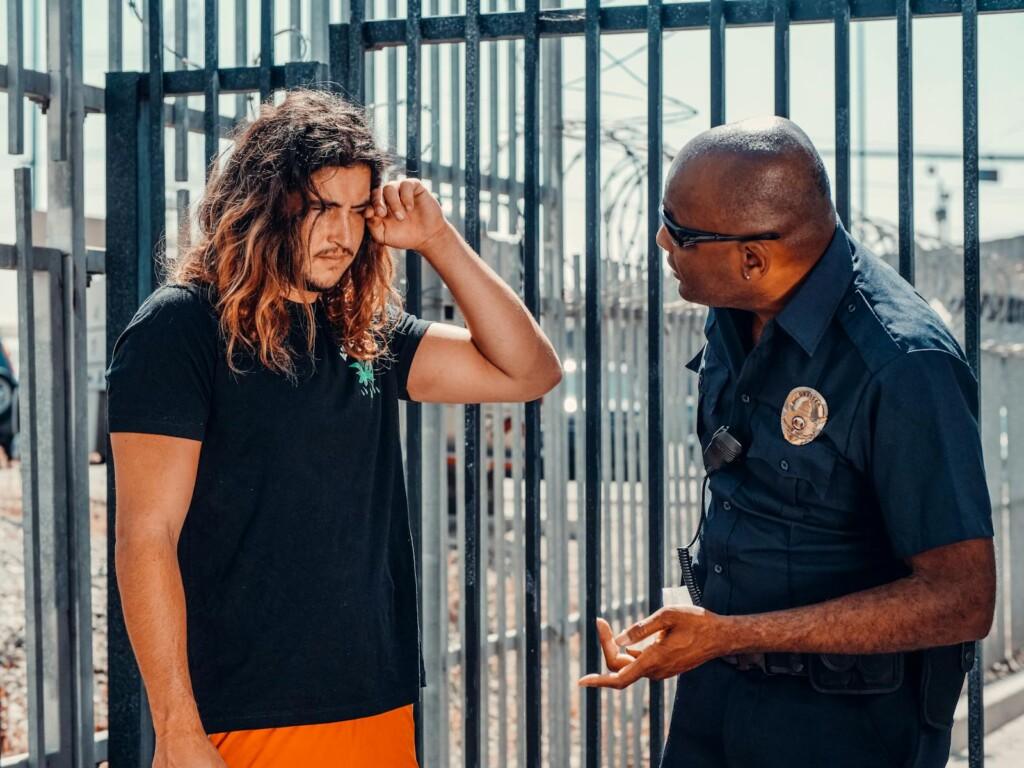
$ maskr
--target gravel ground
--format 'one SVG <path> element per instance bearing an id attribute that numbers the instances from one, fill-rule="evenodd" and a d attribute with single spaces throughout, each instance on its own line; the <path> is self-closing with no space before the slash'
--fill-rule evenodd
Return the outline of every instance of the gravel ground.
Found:
<path id="1" fill-rule="evenodd" d="M 26 671 L 23 542 L 21 520 L 21 496 L 19 468 L 15 465 L 0 468 L 0 748 L 4 756 L 26 752 L 28 748 L 26 728 L 27 712 L 27 675 Z M 91 561 L 92 583 L 94 698 L 96 730 L 107 729 L 106 545 L 106 475 L 105 466 L 90 466 L 90 504 L 92 531 Z"/>

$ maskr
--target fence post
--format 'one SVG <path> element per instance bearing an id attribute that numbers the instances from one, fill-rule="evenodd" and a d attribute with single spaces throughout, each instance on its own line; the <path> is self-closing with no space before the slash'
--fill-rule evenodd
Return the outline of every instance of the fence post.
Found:
<path id="1" fill-rule="evenodd" d="M 141 88 L 143 76 L 137 73 L 108 73 L 106 80 L 107 209 L 106 247 L 107 283 L 107 360 L 118 337 L 130 321 L 142 300 L 154 289 L 155 273 L 152 262 L 155 216 L 150 207 L 153 196 L 151 186 L 158 183 L 163 194 L 162 155 L 155 164 L 160 173 L 158 181 L 153 179 L 148 136 L 148 113 L 143 111 Z M 117 585 L 114 554 L 116 507 L 113 462 L 108 460 L 107 558 L 108 567 L 109 761 L 111 768 L 132 768 L 149 765 L 152 759 L 153 735 L 144 688 L 125 627 Z"/>

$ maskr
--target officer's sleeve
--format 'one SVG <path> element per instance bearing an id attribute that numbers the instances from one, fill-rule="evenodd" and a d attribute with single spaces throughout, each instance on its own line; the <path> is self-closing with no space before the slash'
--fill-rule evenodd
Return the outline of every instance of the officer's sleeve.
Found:
<path id="1" fill-rule="evenodd" d="M 389 330 L 388 337 L 388 351 L 392 367 L 397 378 L 399 399 L 411 400 L 407 388 L 409 372 L 417 349 L 423 337 L 431 323 L 406 312 L 395 311 L 392 315 L 395 319 Z"/>
<path id="2" fill-rule="evenodd" d="M 990 500 L 987 487 L 977 418 L 978 408 L 977 381 L 964 361 L 945 351 L 927 350 L 908 353 L 887 365 L 875 378 L 868 400 L 870 430 L 870 472 L 894 554 L 904 558 L 947 544 L 993 536 Z"/>
<path id="3" fill-rule="evenodd" d="M 144 302 L 131 322 L 116 342 L 107 374 L 109 431 L 146 433 L 202 440 L 208 421 L 217 351 L 217 329 L 208 304 L 190 290 L 175 286 L 168 286 L 158 290 Z"/>

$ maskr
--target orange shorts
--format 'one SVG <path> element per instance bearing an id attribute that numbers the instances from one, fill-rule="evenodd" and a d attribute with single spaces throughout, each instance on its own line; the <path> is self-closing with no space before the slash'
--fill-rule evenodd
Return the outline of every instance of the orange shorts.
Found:
<path id="1" fill-rule="evenodd" d="M 208 735 L 229 768 L 411 768 L 418 768 L 415 751 L 415 736 L 412 704 L 376 716 L 322 724 L 224 732 Z"/>

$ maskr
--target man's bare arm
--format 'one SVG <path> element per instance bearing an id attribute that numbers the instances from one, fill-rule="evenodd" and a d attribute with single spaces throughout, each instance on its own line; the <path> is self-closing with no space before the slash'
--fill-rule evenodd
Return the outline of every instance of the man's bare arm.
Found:
<path id="1" fill-rule="evenodd" d="M 855 654 L 906 651 L 984 638 L 991 626 L 995 599 L 995 563 L 992 539 L 976 539 L 933 549 L 910 559 L 912 574 L 892 583 L 809 606 L 754 615 L 721 616 L 699 608 L 665 607 L 629 628 L 615 639 L 602 619 L 598 629 L 611 673 L 603 675 L 588 675 L 580 684 L 622 688 L 641 678 L 664 679 L 685 672 L 711 659 L 743 653 L 788 652 Z M 658 640 L 633 658 L 619 652 L 618 645 L 629 645 L 660 632 Z"/>
<path id="2" fill-rule="evenodd" d="M 976 539 L 930 550 L 910 559 L 913 574 L 895 582 L 819 604 L 761 615 L 726 617 L 732 653 L 780 651 L 856 654 L 914 650 L 979 639 L 987 634 L 992 622 L 995 599 L 995 562 L 992 539 Z"/>
<path id="3" fill-rule="evenodd" d="M 170 768 L 174 766 L 223 766 L 223 762 L 204 734 L 192 690 L 187 657 L 185 600 L 177 554 L 178 539 L 193 492 L 201 443 L 194 440 L 146 434 L 112 433 L 111 438 L 115 467 L 117 505 L 115 559 L 117 579 L 128 634 L 145 684 L 157 738 L 157 751 L 153 766 Z"/>
<path id="4" fill-rule="evenodd" d="M 458 403 L 531 401 L 540 397 L 561 381 L 561 365 L 552 345 L 516 293 L 475 252 L 444 217 L 440 205 L 418 179 L 408 179 L 387 184 L 373 192 L 374 206 L 367 209 L 367 224 L 374 239 L 394 247 L 415 249 L 428 261 L 448 287 L 465 319 L 466 328 L 435 322 L 423 337 L 409 372 L 407 388 L 413 398 L 420 401 Z"/>

